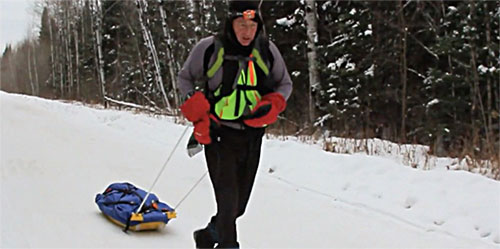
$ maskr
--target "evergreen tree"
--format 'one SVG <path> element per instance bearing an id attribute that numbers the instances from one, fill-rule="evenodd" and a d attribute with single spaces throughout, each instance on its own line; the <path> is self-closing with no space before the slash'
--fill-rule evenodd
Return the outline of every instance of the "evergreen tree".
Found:
<path id="1" fill-rule="evenodd" d="M 14 70 L 13 66 L 12 68 L 12 63 L 14 54 L 12 50 L 12 46 L 9 44 L 7 44 L 2 54 L 0 61 L 0 86 L 2 90 L 12 92 L 17 92 L 17 85 L 15 82 L 15 78 L 13 74 Z"/>
<path id="2" fill-rule="evenodd" d="M 261 8 L 266 34 L 280 49 L 294 83 L 294 90 L 277 128 L 287 133 L 305 134 L 309 133 L 310 122 L 306 119 L 313 110 L 316 126 L 321 126 L 338 136 L 359 137 L 377 137 L 400 142 L 406 141 L 430 145 L 436 155 L 472 155 L 481 159 L 498 153 L 500 117 L 499 46 L 499 12 L 497 3 L 488 1 L 399 1 L 395 2 L 325 1 L 316 1 L 317 34 L 309 34 L 317 48 L 317 61 L 308 61 L 308 44 L 306 14 L 312 1 L 291 1 L 263 1 Z M 168 1 L 164 0 L 132 1 L 100 0 L 77 0 L 73 1 L 44 1 L 42 5 L 38 41 L 25 41 L 15 47 L 7 46 L 1 58 L 0 86 L 2 90 L 52 97 L 106 102 L 121 100 L 159 109 L 174 103 L 179 104 L 175 82 L 178 72 L 194 45 L 202 38 L 221 31 L 227 15 L 227 1 L 208 0 Z M 317 63 L 320 74 L 321 87 L 310 89 L 308 68 L 311 63 Z M 314 102 L 313 109 L 307 104 Z M 163 84 L 157 85 L 161 77 Z"/>
<path id="3" fill-rule="evenodd" d="M 294 83 L 294 90 L 290 97 L 286 111 L 282 115 L 286 117 L 287 121 L 282 121 L 281 124 L 293 131 L 299 131 L 309 125 L 304 122 L 309 115 L 307 106 L 308 106 L 309 87 L 308 80 L 307 59 L 306 55 L 307 47 L 306 40 L 307 42 L 306 30 L 304 24 L 304 14 L 305 16 L 304 6 L 298 1 L 265 1 L 261 8 L 265 25 L 267 29 L 267 35 L 271 41 L 273 41 L 279 49 L 285 61 L 292 80 Z"/>
<path id="4" fill-rule="evenodd" d="M 331 0 L 321 5 L 320 9 L 320 21 L 322 29 L 320 31 L 320 63 L 322 67 L 322 75 L 325 80 L 323 88 L 325 92 L 321 96 L 324 117 L 324 121 L 329 119 L 330 129 L 344 135 L 353 134 L 360 128 L 359 124 L 368 122 L 366 114 L 369 114 L 373 95 L 373 74 L 374 68 L 372 46 L 372 30 L 368 11 L 362 2 L 340 2 L 336 4 Z"/>

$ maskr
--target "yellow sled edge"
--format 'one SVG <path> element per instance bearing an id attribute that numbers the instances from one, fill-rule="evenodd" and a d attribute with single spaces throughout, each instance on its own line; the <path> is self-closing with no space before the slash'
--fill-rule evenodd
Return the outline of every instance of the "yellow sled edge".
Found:
<path id="1" fill-rule="evenodd" d="M 156 230 L 162 228 L 167 225 L 166 224 L 166 223 L 160 221 L 156 221 L 154 222 L 150 222 L 140 223 L 136 225 L 132 226 L 129 226 L 128 230 L 135 231 L 139 231 Z M 126 227 L 126 224 L 124 224 L 103 213 L 104 216 L 112 222 L 124 228 Z M 131 220 L 138 221 L 142 221 L 143 219 L 142 214 L 134 214 L 136 213 L 132 214 Z M 176 213 L 177 212 L 174 211 L 170 212 L 165 212 L 165 215 L 166 213 L 168 219 L 171 219 L 176 218 Z"/>

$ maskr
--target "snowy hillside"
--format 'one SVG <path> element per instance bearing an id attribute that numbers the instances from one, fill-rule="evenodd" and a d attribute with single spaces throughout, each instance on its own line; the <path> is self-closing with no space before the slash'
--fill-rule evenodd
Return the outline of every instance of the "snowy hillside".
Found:
<path id="1" fill-rule="evenodd" d="M 138 248 L 193 248 L 192 231 L 205 225 L 216 210 L 210 183 L 207 176 L 177 209 L 178 217 L 160 231 L 124 234 L 121 229 L 104 218 L 94 203 L 94 197 L 112 182 L 128 181 L 143 188 L 150 186 L 185 127 L 173 123 L 171 119 L 119 111 L 94 109 L 83 106 L 0 92 L 1 146 L 0 154 L 1 162 L 1 216 L 0 247 L 27 247 Z M 259 173 L 246 215 L 238 221 L 240 242 L 243 248 L 452 248 L 500 248 L 500 182 L 470 172 L 439 169 L 424 171 L 403 166 L 389 159 L 358 154 L 352 155 L 328 153 L 316 147 L 291 140 L 285 141 L 265 139 Z M 174 207 L 206 171 L 202 154 L 189 158 L 185 150 L 186 136 L 153 191 L 163 201 Z"/>

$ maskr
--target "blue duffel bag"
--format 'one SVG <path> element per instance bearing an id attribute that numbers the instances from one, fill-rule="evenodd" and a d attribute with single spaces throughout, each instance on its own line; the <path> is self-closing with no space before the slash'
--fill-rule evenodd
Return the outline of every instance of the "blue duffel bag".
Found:
<path id="1" fill-rule="evenodd" d="M 113 222 L 125 228 L 125 231 L 130 230 L 134 231 L 149 230 L 154 230 L 164 227 L 171 219 L 176 218 L 175 210 L 163 202 L 160 202 L 157 196 L 151 193 L 139 212 L 136 212 L 147 194 L 147 192 L 129 183 L 114 183 L 108 186 L 104 192 L 96 195 L 95 201 L 99 208 L 106 217 Z"/>

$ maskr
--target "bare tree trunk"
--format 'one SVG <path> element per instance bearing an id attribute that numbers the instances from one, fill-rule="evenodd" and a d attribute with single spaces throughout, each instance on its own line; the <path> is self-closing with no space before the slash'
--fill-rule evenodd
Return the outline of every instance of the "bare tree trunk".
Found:
<path id="1" fill-rule="evenodd" d="M 487 148 L 489 151 L 490 139 L 490 134 L 488 124 L 486 120 L 486 116 L 484 107 L 480 90 L 479 85 L 479 76 L 477 70 L 477 56 L 475 43 L 471 37 L 470 44 L 471 47 L 470 52 L 471 59 L 470 57 L 471 68 L 473 77 L 473 91 L 474 95 L 473 98 L 477 98 L 477 102 L 479 105 L 484 126 L 486 138 Z M 470 1 L 470 16 L 475 16 L 475 2 Z"/>
<path id="2" fill-rule="evenodd" d="M 309 81 L 309 122 L 311 127 L 313 126 L 315 118 L 315 102 L 313 94 L 314 91 L 318 95 L 321 89 L 319 73 L 318 66 L 317 54 L 317 50 L 316 43 L 318 42 L 317 25 L 316 11 L 315 0 L 306 0 L 306 15 L 305 17 L 307 25 L 308 49 L 307 55 L 308 59 Z"/>
<path id="3" fill-rule="evenodd" d="M 478 144 L 478 135 L 476 123 L 476 119 L 475 114 L 476 116 L 477 103 L 477 99 L 476 97 L 477 95 L 475 91 L 476 90 L 474 82 L 471 82 L 469 74 L 473 74 L 467 70 L 466 69 L 465 75 L 466 73 L 465 78 L 469 81 L 470 87 L 470 93 L 471 100 L 472 102 L 470 112 L 471 110 L 471 137 L 472 143 L 471 147 L 473 148 L 477 146 Z M 472 58 L 470 58 L 469 63 L 469 67 L 472 67 L 471 62 L 472 64 Z M 468 1 L 470 2 L 472 6 L 473 5 L 472 1 Z M 473 13 L 471 9 L 470 14 L 472 14 Z M 475 68 L 471 68 L 472 71 Z"/>
<path id="4" fill-rule="evenodd" d="M 56 88 L 56 76 L 55 57 L 56 56 L 55 54 L 54 43 L 55 41 L 52 28 L 52 20 L 53 19 L 49 18 L 49 22 L 48 27 L 49 25 L 50 44 L 50 50 L 51 50 L 50 54 L 51 72 L 52 83 L 52 87 Z"/>
<path id="5" fill-rule="evenodd" d="M 373 77 L 374 85 L 381 84 L 382 78 L 379 74 L 379 65 L 381 65 L 380 58 L 380 51 L 381 43 L 380 32 L 381 28 L 379 15 L 375 14 L 380 10 L 378 10 L 380 2 L 375 2 L 375 1 L 368 4 L 371 16 L 373 17 L 371 21 L 372 30 L 373 58 Z M 378 137 L 383 138 L 384 131 L 387 132 L 387 128 L 384 128 L 380 123 L 374 116 L 375 111 L 373 105 L 372 98 L 368 97 L 367 106 L 369 112 L 367 112 L 368 120 L 367 125 L 374 127 L 372 129 L 376 135 L 374 136 Z M 377 117 L 380 115 L 375 115 Z"/>
<path id="6" fill-rule="evenodd" d="M 136 42 L 134 42 L 136 49 L 139 62 L 139 64 L 141 71 L 141 76 L 143 80 L 143 82 L 147 82 L 146 73 L 146 71 L 144 67 L 144 63 L 142 59 L 143 58 L 139 44 L 140 42 L 131 25 L 129 21 L 127 21 L 127 26 L 131 34 L 133 34 L 134 40 Z M 126 16 L 124 12 L 122 9 L 122 13 L 125 17 Z M 148 102 L 152 103 L 149 98 L 147 98 Z M 145 96 L 145 95 L 141 93 L 141 95 Z"/>
<path id="7" fill-rule="evenodd" d="M 59 44 L 60 42 L 61 46 L 58 47 L 58 53 L 59 57 L 57 61 L 58 61 L 59 68 L 60 82 L 60 91 L 61 97 L 64 97 L 64 71 L 63 64 L 62 60 L 64 59 L 62 44 L 63 42 L 63 34 L 62 29 L 59 29 Z"/>
<path id="8" fill-rule="evenodd" d="M 34 67 L 35 85 L 35 95 L 38 96 L 40 92 L 39 76 L 38 73 L 37 56 L 36 57 L 37 51 L 35 50 L 35 46 L 36 45 L 32 44 L 33 45 L 32 47 L 34 52 L 33 53 L 33 63 Z"/>
<path id="9" fill-rule="evenodd" d="M 452 76 L 454 73 L 453 68 L 451 55 L 449 54 L 447 55 L 448 67 L 448 71 Z M 451 94 L 453 99 L 455 99 L 456 98 L 455 83 L 456 82 L 452 81 L 451 86 Z M 441 0 L 441 5 L 442 15 L 443 19 L 446 15 L 447 14 L 445 8 L 444 0 Z M 453 106 L 453 119 L 456 124 L 457 121 L 457 110 L 456 106 Z M 445 30 L 445 37 L 449 37 L 448 35 L 448 31 L 447 29 L 443 29 Z"/>
<path id="10" fill-rule="evenodd" d="M 36 96 L 35 92 L 35 88 L 32 75 L 31 62 L 31 44 L 28 44 L 27 58 L 28 66 L 28 75 L 30 83 L 31 89 L 31 94 L 34 96 Z"/>
<path id="11" fill-rule="evenodd" d="M 92 42 L 94 59 L 95 73 L 94 78 L 95 76 L 95 81 L 99 83 L 100 87 L 101 83 L 99 75 L 99 69 L 98 71 L 99 65 L 98 55 L 97 42 L 97 36 L 95 16 L 95 4 L 94 0 L 92 0 L 88 2 L 89 7 L 90 19 L 91 24 L 90 27 L 90 33 L 94 35 L 93 36 L 94 41 Z M 102 90 L 101 93 L 102 95 Z"/>
<path id="12" fill-rule="evenodd" d="M 176 67 L 175 59 L 174 59 L 171 45 L 173 42 L 168 29 L 166 20 L 167 20 L 166 14 L 164 10 L 163 5 L 159 4 L 161 5 L 159 6 L 162 22 L 163 31 L 164 35 L 165 42 L 167 47 L 166 52 L 167 57 L 167 61 L 169 69 L 170 79 L 171 79 L 173 88 L 175 105 L 174 106 L 174 115 L 177 115 L 177 109 L 180 105 L 180 100 L 178 95 L 177 78 L 176 76 L 178 71 Z"/>
<path id="13" fill-rule="evenodd" d="M 79 48 L 78 44 L 79 40 L 78 35 L 78 30 L 76 29 L 74 29 L 74 33 L 75 49 L 75 67 L 76 73 L 75 71 L 76 96 L 77 99 L 80 99 L 80 76 L 79 67 L 80 69 L 79 60 Z"/>
<path id="14" fill-rule="evenodd" d="M 69 97 L 72 96 L 74 82 L 73 81 L 73 68 L 71 56 L 71 46 L 70 48 L 71 40 L 71 23 L 70 19 L 71 5 L 72 3 L 69 1 L 64 1 L 66 2 L 65 13 L 65 32 L 65 42 L 66 60 L 68 64 L 67 67 L 67 80 Z"/>
<path id="15" fill-rule="evenodd" d="M 400 139 L 401 143 L 406 143 L 406 113 L 407 105 L 406 101 L 407 89 L 407 60 L 406 56 L 407 52 L 407 36 L 408 32 L 404 16 L 403 5 L 402 0 L 399 0 L 399 22 L 402 36 L 400 41 L 401 47 L 401 53 L 400 60 L 401 58 L 400 69 L 400 74 L 402 87 L 401 98 L 401 132 Z"/>
<path id="16" fill-rule="evenodd" d="M 193 24 L 195 28 L 196 42 L 197 43 L 203 37 L 204 25 L 203 27 L 204 21 L 203 22 L 204 15 L 203 17 L 202 11 L 204 3 L 204 0 L 190 0 L 192 17 L 193 17 Z"/>
<path id="17" fill-rule="evenodd" d="M 106 108 L 108 107 L 108 103 L 106 99 L 107 92 L 106 91 L 106 84 L 104 70 L 104 63 L 102 49 L 102 11 L 101 4 L 100 0 L 93 0 L 93 8 L 92 21 L 95 17 L 94 26 L 94 33 L 96 42 L 95 47 L 97 51 L 97 60 L 96 60 L 98 76 L 101 88 L 101 95 L 103 103 Z"/>
<path id="18" fill-rule="evenodd" d="M 163 83 L 160 65 L 155 45 L 150 31 L 148 27 L 145 25 L 149 23 L 147 17 L 144 17 L 144 13 L 147 8 L 147 2 L 144 0 L 137 0 L 137 2 L 139 17 L 140 22 L 144 39 L 145 39 L 147 46 L 153 58 L 155 69 L 155 77 L 157 85 L 163 96 L 164 103 L 166 108 L 170 111 L 172 111 L 167 95 L 164 88 Z"/>
<path id="19" fill-rule="evenodd" d="M 473 101 L 480 105 L 479 106 L 481 112 L 481 116 L 483 120 L 484 128 L 485 129 L 486 141 L 488 145 L 490 144 L 490 140 L 489 136 L 490 134 L 488 124 L 486 120 L 486 116 L 484 107 L 480 90 L 479 85 L 479 78 L 477 70 L 477 56 L 475 48 L 475 46 L 471 44 L 471 48 L 470 53 L 471 58 L 470 60 L 473 79 L 473 91 L 474 95 L 473 98 L 477 98 L 477 102 Z"/>
<path id="20" fill-rule="evenodd" d="M 85 0 L 81 0 L 83 1 L 81 11 L 81 15 L 80 15 L 83 21 L 82 20 L 81 29 L 81 33 L 80 31 L 81 37 L 81 44 L 86 44 L 85 35 L 86 34 L 85 29 L 86 25 L 83 23 L 85 20 L 85 9 L 86 11 L 88 7 L 87 5 L 87 1 Z"/>
<path id="21" fill-rule="evenodd" d="M 492 111 L 493 111 L 492 106 L 492 89 L 491 78 L 487 77 L 487 101 L 486 105 L 487 121 L 487 126 L 491 136 L 493 136 L 493 132 Z M 491 40 L 491 34 L 490 17 L 489 15 L 485 15 L 486 32 L 486 39 L 487 43 L 486 43 L 488 48 L 492 45 Z M 492 62 L 489 56 L 487 58 L 487 62 L 488 68 L 492 68 L 493 66 Z M 484 8 L 487 9 L 487 3 L 484 3 Z"/>

